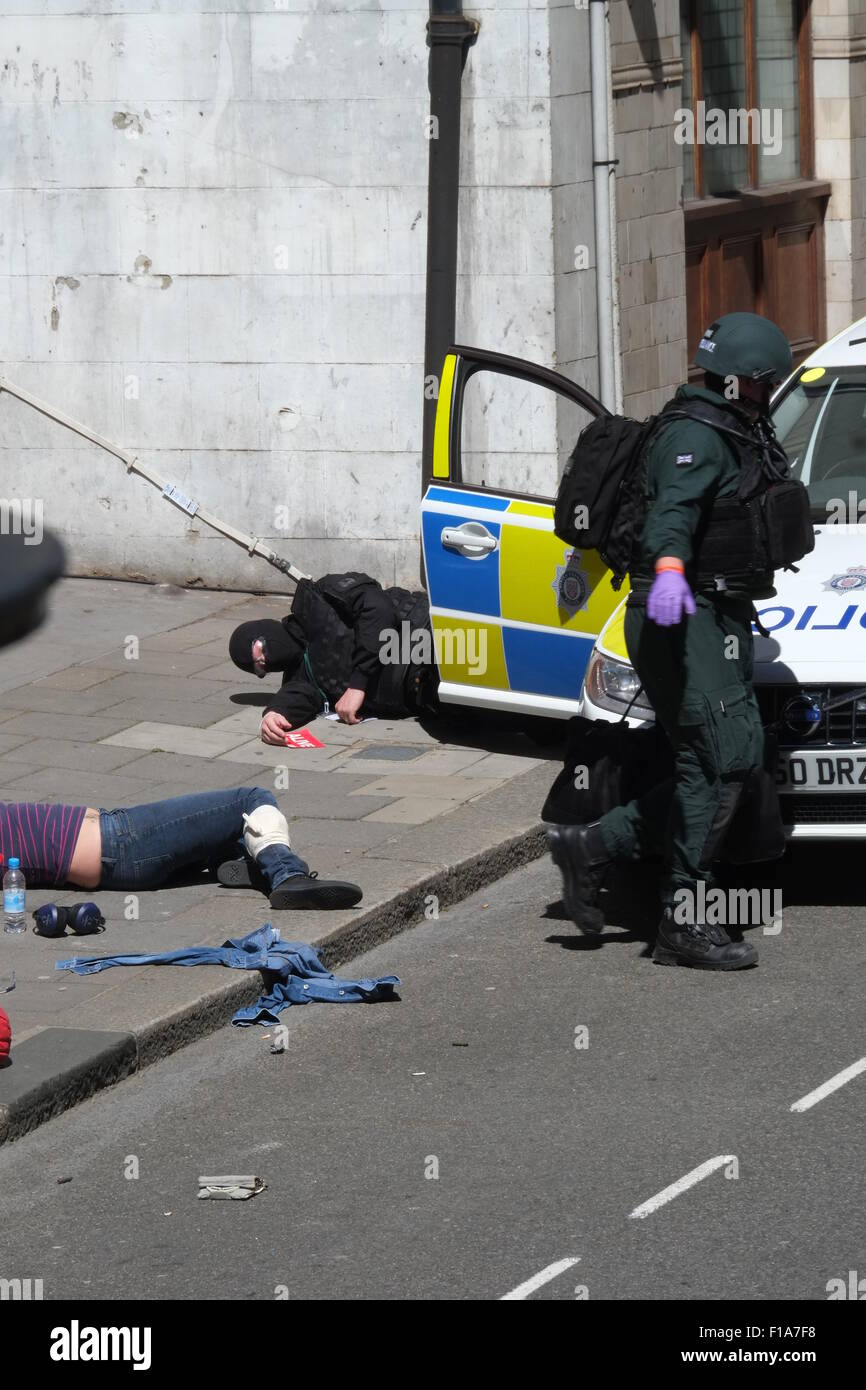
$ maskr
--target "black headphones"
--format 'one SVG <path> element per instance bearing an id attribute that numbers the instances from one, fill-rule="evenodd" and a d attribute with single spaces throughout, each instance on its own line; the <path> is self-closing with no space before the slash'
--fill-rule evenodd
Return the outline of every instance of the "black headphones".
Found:
<path id="1" fill-rule="evenodd" d="M 65 935 L 67 925 L 78 935 L 87 935 L 103 931 L 105 924 L 105 920 L 96 904 L 91 901 L 70 906 L 58 906 L 52 903 L 46 904 L 32 913 L 35 923 L 34 932 L 45 937 L 60 937 Z"/>

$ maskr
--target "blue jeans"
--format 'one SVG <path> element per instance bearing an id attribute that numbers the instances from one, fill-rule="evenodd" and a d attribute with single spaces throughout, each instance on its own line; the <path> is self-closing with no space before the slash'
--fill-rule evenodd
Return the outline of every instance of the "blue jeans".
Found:
<path id="1" fill-rule="evenodd" d="M 178 871 L 193 867 L 209 867 L 229 858 L 247 855 L 243 840 L 244 824 L 242 816 L 263 805 L 277 806 L 275 797 L 268 790 L 247 787 L 187 795 L 133 807 L 107 811 L 100 809 L 100 827 L 102 839 L 102 876 L 98 887 L 118 891 L 157 888 Z M 292 875 L 308 873 L 308 865 L 287 846 L 275 845 L 262 851 L 256 862 L 271 891 Z"/>

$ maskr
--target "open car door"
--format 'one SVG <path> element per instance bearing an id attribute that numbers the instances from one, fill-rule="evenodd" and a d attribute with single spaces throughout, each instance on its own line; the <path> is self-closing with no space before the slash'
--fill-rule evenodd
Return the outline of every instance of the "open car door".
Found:
<path id="1" fill-rule="evenodd" d="M 583 675 L 595 638 L 624 594 L 611 588 L 612 575 L 594 551 L 577 552 L 553 534 L 554 498 L 560 475 L 582 427 L 606 409 L 590 394 L 561 374 L 514 357 L 456 345 L 446 354 L 439 390 L 434 439 L 433 477 L 422 502 L 422 542 L 442 701 L 558 718 L 577 713 Z"/>

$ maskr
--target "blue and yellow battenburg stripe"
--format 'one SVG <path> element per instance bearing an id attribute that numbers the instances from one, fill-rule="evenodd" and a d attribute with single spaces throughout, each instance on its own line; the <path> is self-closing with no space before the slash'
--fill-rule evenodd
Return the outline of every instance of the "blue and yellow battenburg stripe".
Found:
<path id="1" fill-rule="evenodd" d="M 556 583 L 573 550 L 553 533 L 553 504 L 513 499 L 493 493 L 472 492 L 452 487 L 437 487 L 434 481 L 426 495 L 423 516 L 423 535 L 434 633 L 440 633 L 440 671 L 444 680 L 498 690 L 577 698 L 594 640 L 626 592 L 611 589 L 611 573 L 594 551 L 581 552 L 580 566 L 587 583 L 586 609 L 573 613 L 560 606 Z M 480 520 L 500 542 L 495 551 L 471 561 L 442 546 L 441 533 L 444 527 L 457 527 L 469 520 Z M 461 663 L 447 658 L 465 645 L 467 653 L 477 652 L 479 633 L 486 633 L 486 670 L 473 672 L 470 660 Z M 473 632 L 475 645 L 454 643 L 454 634 L 461 627 Z"/>
<path id="2" fill-rule="evenodd" d="M 445 356 L 441 378 L 439 383 L 437 407 L 434 427 L 433 466 L 433 478 L 447 479 L 450 475 L 449 450 L 449 435 L 456 363 L 456 356 L 450 353 Z"/>

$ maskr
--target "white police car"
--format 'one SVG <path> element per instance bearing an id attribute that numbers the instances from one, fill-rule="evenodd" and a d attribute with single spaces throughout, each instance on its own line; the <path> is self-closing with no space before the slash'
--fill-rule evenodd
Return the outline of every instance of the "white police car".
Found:
<path id="1" fill-rule="evenodd" d="M 756 636 L 755 684 L 765 723 L 778 721 L 781 750 L 779 788 L 788 835 L 796 839 L 866 838 L 866 319 L 862 319 L 815 351 L 778 390 L 771 405 L 776 432 L 798 476 L 809 490 L 816 533 L 816 549 L 799 563 L 798 570 L 775 575 L 776 596 L 757 604 L 758 615 L 769 637 Z M 599 635 L 587 667 L 580 710 L 591 718 L 618 719 L 640 687 L 627 656 L 623 635 L 623 608 L 620 604 Z M 652 719 L 652 711 L 637 701 L 631 709 L 630 721 Z"/>

